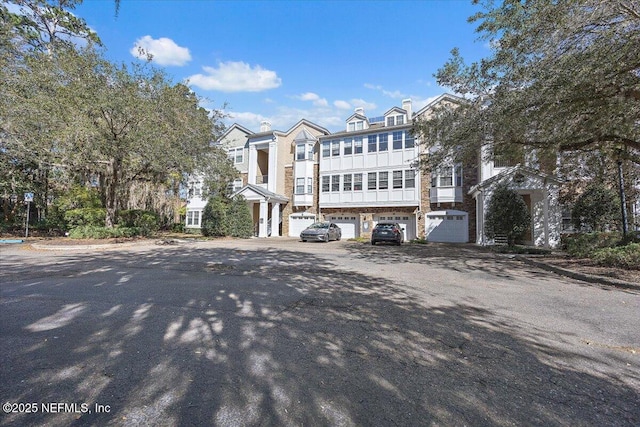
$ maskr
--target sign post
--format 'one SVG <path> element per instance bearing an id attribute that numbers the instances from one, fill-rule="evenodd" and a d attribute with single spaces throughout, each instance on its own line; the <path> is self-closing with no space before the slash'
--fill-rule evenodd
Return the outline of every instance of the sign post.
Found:
<path id="1" fill-rule="evenodd" d="M 26 217 L 25 234 L 25 238 L 28 238 L 29 228 L 30 207 L 30 204 L 33 200 L 33 193 L 25 193 L 24 196 L 24 200 L 27 204 L 27 213 Z"/>

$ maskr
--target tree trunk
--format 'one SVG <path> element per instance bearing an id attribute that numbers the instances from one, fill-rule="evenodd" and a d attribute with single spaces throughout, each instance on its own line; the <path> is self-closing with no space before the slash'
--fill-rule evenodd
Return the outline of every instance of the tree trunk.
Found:
<path id="1" fill-rule="evenodd" d="M 113 158 L 108 163 L 104 181 L 105 183 L 105 206 L 106 210 L 105 227 L 109 228 L 113 228 L 116 222 L 117 202 L 117 189 L 119 185 L 119 178 L 120 180 L 119 172 L 121 168 L 122 160 L 121 158 Z"/>

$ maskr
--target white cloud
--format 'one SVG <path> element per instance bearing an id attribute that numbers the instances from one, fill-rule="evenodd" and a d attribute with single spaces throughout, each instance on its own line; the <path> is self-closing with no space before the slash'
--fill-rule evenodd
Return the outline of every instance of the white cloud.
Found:
<path id="1" fill-rule="evenodd" d="M 392 91 L 386 90 L 380 85 L 375 85 L 367 83 L 365 83 L 364 86 L 366 88 L 375 90 L 379 91 L 384 95 L 389 97 L 393 99 L 404 99 L 408 97 L 403 93 L 398 90 Z"/>
<path id="2" fill-rule="evenodd" d="M 373 110 L 378 106 L 374 103 L 368 102 L 362 99 L 351 99 L 350 102 L 354 107 L 360 107 L 364 108 L 366 114 L 367 109 L 368 110 Z"/>
<path id="3" fill-rule="evenodd" d="M 324 107 L 328 106 L 328 104 L 327 100 L 312 92 L 308 92 L 297 96 L 294 96 L 294 98 L 304 101 L 312 101 L 315 106 Z"/>
<path id="4" fill-rule="evenodd" d="M 344 110 L 349 110 L 353 107 L 347 101 L 341 100 L 335 100 L 333 104 L 336 108 Z"/>
<path id="5" fill-rule="evenodd" d="M 133 48 L 129 51 L 133 56 L 139 59 L 146 59 L 146 53 L 153 55 L 153 61 L 160 65 L 167 66 L 182 66 L 191 60 L 191 55 L 188 48 L 178 46 L 172 39 L 162 37 L 158 39 L 153 39 L 149 34 L 135 41 Z M 139 50 L 144 50 L 144 54 Z"/>
<path id="6" fill-rule="evenodd" d="M 241 61 L 237 62 L 220 62 L 217 68 L 205 66 L 203 69 L 206 74 L 196 74 L 187 78 L 189 84 L 193 85 L 205 90 L 216 90 L 224 92 L 258 92 L 279 87 L 282 83 L 276 72 L 264 69 L 259 64 L 253 67 Z"/>

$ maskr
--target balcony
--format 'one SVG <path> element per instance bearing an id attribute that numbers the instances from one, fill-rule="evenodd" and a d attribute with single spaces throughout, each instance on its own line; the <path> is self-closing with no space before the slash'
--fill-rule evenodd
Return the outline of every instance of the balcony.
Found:
<path id="1" fill-rule="evenodd" d="M 430 190 L 430 203 L 463 203 L 463 194 L 462 187 L 432 187 Z"/>

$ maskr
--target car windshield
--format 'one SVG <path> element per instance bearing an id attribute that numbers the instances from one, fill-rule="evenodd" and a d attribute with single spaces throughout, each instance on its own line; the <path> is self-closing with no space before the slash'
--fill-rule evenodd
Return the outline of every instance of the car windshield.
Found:
<path id="1" fill-rule="evenodd" d="M 396 226 L 393 224 L 378 224 L 377 226 L 376 224 L 376 229 L 380 229 L 389 230 L 393 229 Z"/>
<path id="2" fill-rule="evenodd" d="M 315 223 L 308 227 L 311 229 L 325 229 L 329 227 L 329 223 Z"/>

